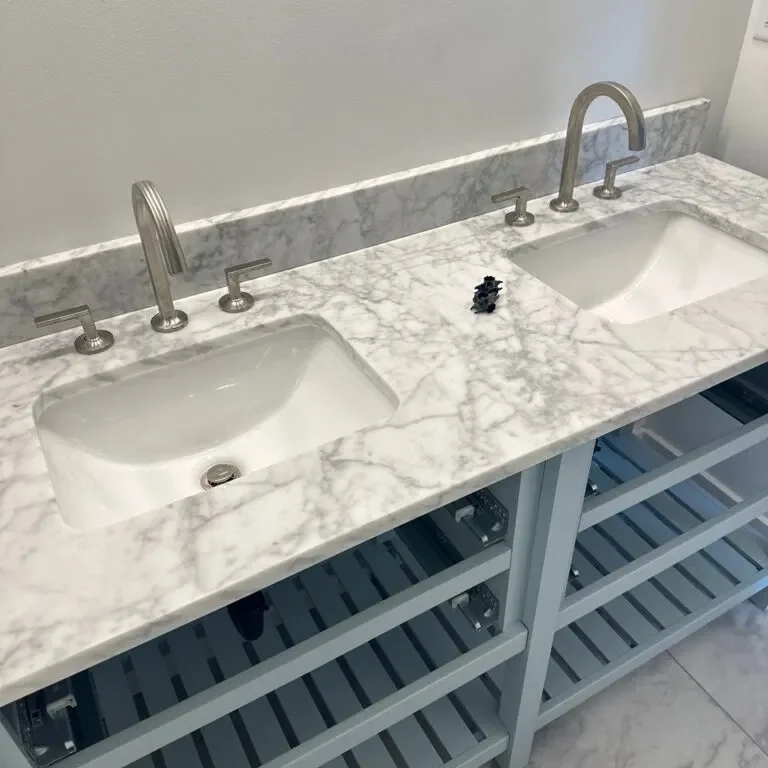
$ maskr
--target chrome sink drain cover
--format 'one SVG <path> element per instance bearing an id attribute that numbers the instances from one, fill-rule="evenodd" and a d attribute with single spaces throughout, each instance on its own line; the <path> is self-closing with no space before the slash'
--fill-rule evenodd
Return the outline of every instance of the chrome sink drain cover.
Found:
<path id="1" fill-rule="evenodd" d="M 219 463 L 212 466 L 202 474 L 200 481 L 202 488 L 207 490 L 227 483 L 242 476 L 242 472 L 236 465 L 228 463 Z"/>

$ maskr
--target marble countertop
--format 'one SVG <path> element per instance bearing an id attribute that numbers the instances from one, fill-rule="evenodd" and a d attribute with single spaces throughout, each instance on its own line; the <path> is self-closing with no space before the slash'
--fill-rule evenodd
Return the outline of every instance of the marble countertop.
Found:
<path id="1" fill-rule="evenodd" d="M 662 210 L 688 211 L 768 250 L 768 182 L 699 154 L 622 176 L 625 197 L 611 203 L 593 198 L 590 186 L 577 191 L 583 208 L 571 215 L 552 214 L 545 198 L 532 203 L 537 224 L 521 231 L 506 227 L 501 211 L 251 282 L 258 305 L 246 314 L 229 316 L 217 309 L 218 290 L 178 302 L 191 318 L 189 328 L 168 337 L 150 331 L 148 309 L 105 321 L 118 340 L 111 352 L 90 358 L 73 353 L 73 329 L 0 350 L 3 379 L 0 410 L 0 705 L 94 664 L 452 500 L 652 412 L 768 360 L 768 276 L 659 318 L 628 326 L 612 326 L 576 306 L 517 267 L 509 251 L 530 248 L 606 224 L 618 216 L 643 215 Z M 316 314 L 336 329 L 398 395 L 400 406 L 390 419 L 219 488 L 99 530 L 75 530 L 61 518 L 33 422 L 33 406 L 40 393 L 96 374 L 109 381 L 125 366 L 162 355 L 169 361 L 193 347 L 211 348 L 228 335 L 300 314 Z M 496 314 L 477 316 L 469 311 L 473 287 L 488 273 L 505 281 Z"/>

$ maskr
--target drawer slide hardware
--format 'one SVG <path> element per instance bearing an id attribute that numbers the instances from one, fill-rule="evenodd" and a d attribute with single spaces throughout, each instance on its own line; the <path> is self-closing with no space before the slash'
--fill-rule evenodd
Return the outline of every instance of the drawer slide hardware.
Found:
<path id="1" fill-rule="evenodd" d="M 451 607 L 455 610 L 459 610 L 470 623 L 475 630 L 479 632 L 490 628 L 496 625 L 499 615 L 499 603 L 487 587 L 482 584 L 466 592 L 459 595 L 451 600 Z"/>
<path id="2" fill-rule="evenodd" d="M 486 548 L 502 540 L 506 537 L 508 526 L 508 512 L 489 491 L 483 490 L 466 497 L 466 503 L 454 512 L 454 519 L 459 523 L 463 522 L 480 542 Z"/>
<path id="3" fill-rule="evenodd" d="M 71 687 L 70 681 L 64 680 L 26 697 L 15 704 L 15 721 L 23 743 L 36 766 L 44 768 L 57 762 L 77 751 L 71 713 L 78 705 Z"/>

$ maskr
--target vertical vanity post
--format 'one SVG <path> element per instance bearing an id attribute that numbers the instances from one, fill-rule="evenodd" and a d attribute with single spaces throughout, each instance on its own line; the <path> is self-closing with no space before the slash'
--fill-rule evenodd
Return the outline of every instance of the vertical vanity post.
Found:
<path id="1" fill-rule="evenodd" d="M 518 489 L 516 522 L 509 535 L 513 553 L 513 562 L 502 598 L 501 626 L 504 631 L 513 621 L 521 620 L 528 630 L 526 651 L 507 663 L 500 706 L 500 718 L 510 732 L 510 746 L 506 755 L 496 759 L 502 768 L 525 768 L 529 759 L 561 604 L 568 578 L 595 441 L 590 441 L 523 473 Z M 531 544 L 525 546 L 525 536 Z"/>
<path id="2" fill-rule="evenodd" d="M 0 711 L 0 765 L 3 768 L 32 768 L 32 763 L 27 757 L 20 743 L 17 739 L 8 721 Z"/>

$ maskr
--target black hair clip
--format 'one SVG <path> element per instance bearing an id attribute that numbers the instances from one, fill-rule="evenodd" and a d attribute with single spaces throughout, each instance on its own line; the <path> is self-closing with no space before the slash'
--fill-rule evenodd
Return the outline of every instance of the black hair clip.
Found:
<path id="1" fill-rule="evenodd" d="M 475 286 L 475 292 L 471 309 L 476 313 L 493 313 L 495 309 L 499 294 L 501 290 L 502 281 L 496 280 L 494 276 L 486 276 L 482 284 Z"/>

